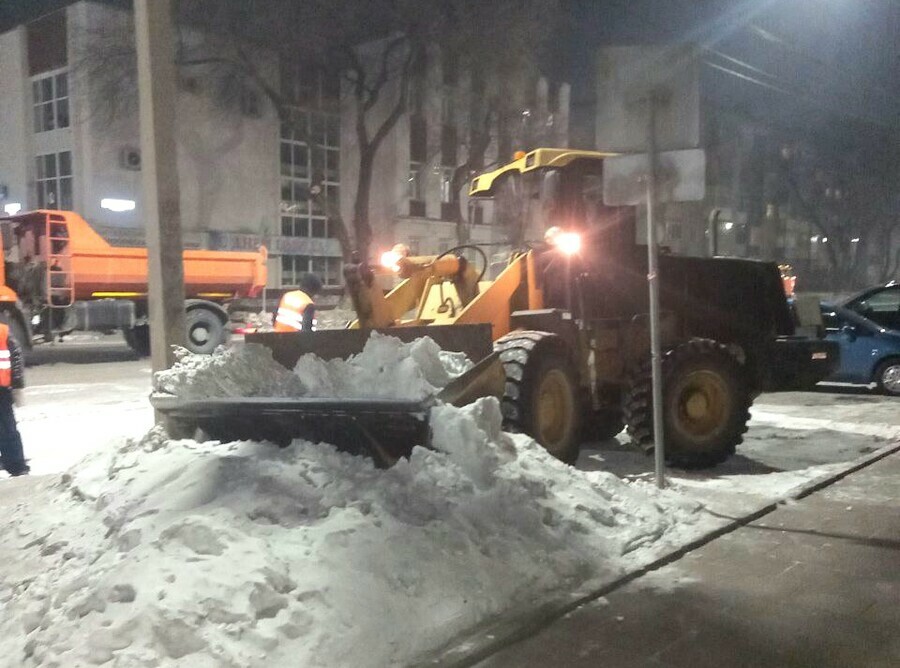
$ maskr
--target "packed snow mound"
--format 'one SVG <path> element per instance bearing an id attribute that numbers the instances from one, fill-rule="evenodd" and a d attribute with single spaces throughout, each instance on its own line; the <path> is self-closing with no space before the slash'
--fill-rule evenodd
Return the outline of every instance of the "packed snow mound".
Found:
<path id="1" fill-rule="evenodd" d="M 346 360 L 336 359 L 325 361 L 313 354 L 304 355 L 297 362 L 294 372 L 306 386 L 308 395 L 318 397 L 400 399 L 418 400 L 433 395 L 472 365 L 463 353 L 443 351 L 433 339 L 424 336 L 406 344 L 392 336 L 373 333 L 367 341 L 362 351 Z"/>
<path id="2" fill-rule="evenodd" d="M 419 449 L 387 471 L 328 446 L 298 441 L 284 450 L 250 441 L 226 444 L 171 441 L 158 429 L 116 451 L 93 456 L 0 519 L 0 555 L 14 555 L 0 572 L 0 654 L 9 665 L 218 667 L 223 666 L 380 666 L 413 664 L 426 652 L 504 611 L 530 605 L 594 579 L 610 577 L 700 531 L 700 506 L 674 494 L 600 472 L 581 472 L 555 461 L 530 438 L 503 433 L 498 401 L 486 398 L 464 408 L 433 408 L 434 450 Z"/>
<path id="3" fill-rule="evenodd" d="M 304 397 L 405 399 L 418 400 L 433 395 L 472 365 L 464 354 L 444 351 L 428 336 L 405 344 L 395 337 L 373 333 L 367 341 L 362 351 L 346 360 L 338 359 L 326 361 L 313 354 L 302 355 L 292 373 L 275 361 L 269 349 L 259 344 L 239 344 L 229 348 L 220 348 L 211 355 L 192 354 L 183 348 L 176 351 L 177 360 L 173 368 L 155 374 L 155 388 L 157 392 L 175 395 L 185 399 L 201 399 L 231 397 Z"/>
<path id="4" fill-rule="evenodd" d="M 284 397 L 302 396 L 305 390 L 301 380 L 273 359 L 271 350 L 259 344 L 240 344 L 229 348 L 221 347 L 210 355 L 193 354 L 181 347 L 175 350 L 176 361 L 172 368 L 154 374 L 154 388 L 156 392 L 171 394 L 193 400 L 228 397 L 246 397 L 261 396 Z"/>

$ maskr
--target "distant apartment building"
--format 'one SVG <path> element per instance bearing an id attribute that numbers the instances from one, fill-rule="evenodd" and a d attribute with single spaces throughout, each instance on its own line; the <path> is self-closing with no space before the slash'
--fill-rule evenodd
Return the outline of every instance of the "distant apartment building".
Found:
<path id="1" fill-rule="evenodd" d="M 763 116 L 742 111 L 741 98 L 730 89 L 730 79 L 704 62 L 704 51 L 687 43 L 661 46 L 620 46 L 601 49 L 597 62 L 597 106 L 595 136 L 597 150 L 645 151 L 647 122 L 640 100 L 647 83 L 643 71 L 649 67 L 664 91 L 665 107 L 659 113 L 658 130 L 668 143 L 662 149 L 704 148 L 706 157 L 706 192 L 704 201 L 667 204 L 660 207 L 660 242 L 677 252 L 699 255 L 711 254 L 757 258 L 792 264 L 804 277 L 805 286 L 828 269 L 824 244 L 829 242 L 791 207 L 782 155 L 798 142 Z M 639 224 L 639 239 L 644 239 L 644 226 Z M 640 217 L 644 207 L 638 207 Z"/>

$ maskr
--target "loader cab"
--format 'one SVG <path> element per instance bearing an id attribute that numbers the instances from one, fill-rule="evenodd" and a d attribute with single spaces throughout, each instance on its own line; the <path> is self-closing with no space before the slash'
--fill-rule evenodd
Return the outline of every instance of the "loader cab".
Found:
<path id="1" fill-rule="evenodd" d="M 555 228 L 579 233 L 582 241 L 578 254 L 570 258 L 558 258 L 552 253 L 542 254 L 536 265 L 546 307 L 571 310 L 591 318 L 618 318 L 631 312 L 631 300 L 646 274 L 636 242 L 636 216 L 634 207 L 610 207 L 603 204 L 603 163 L 608 153 L 562 149 L 536 149 L 504 167 L 476 178 L 470 191 L 470 196 L 493 198 L 499 222 L 512 231 L 518 221 L 524 229 L 519 240 L 512 233 L 513 245 L 540 247 L 548 230 Z"/>
<path id="2" fill-rule="evenodd" d="M 509 229 L 513 246 L 540 241 L 547 230 L 553 227 L 580 232 L 585 238 L 585 257 L 614 255 L 624 248 L 635 246 L 635 207 L 610 207 L 603 204 L 603 160 L 613 154 L 600 152 L 563 149 L 535 149 L 500 169 L 475 177 L 470 190 L 470 197 L 493 199 L 499 221 Z"/>

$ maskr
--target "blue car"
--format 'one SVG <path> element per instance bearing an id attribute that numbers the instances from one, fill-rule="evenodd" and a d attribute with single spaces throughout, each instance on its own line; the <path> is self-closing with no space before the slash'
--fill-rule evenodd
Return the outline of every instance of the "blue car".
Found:
<path id="1" fill-rule="evenodd" d="M 875 383 L 882 392 L 889 395 L 900 396 L 900 284 L 890 283 L 884 286 L 869 289 L 837 305 L 822 303 L 822 314 L 827 338 L 840 344 L 840 367 L 827 381 L 867 384 Z"/>

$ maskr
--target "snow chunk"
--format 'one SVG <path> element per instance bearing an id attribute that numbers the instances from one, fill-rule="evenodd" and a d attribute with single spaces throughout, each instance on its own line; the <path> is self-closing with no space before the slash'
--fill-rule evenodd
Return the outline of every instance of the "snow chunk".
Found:
<path id="1" fill-rule="evenodd" d="M 304 355 L 297 362 L 294 372 L 308 388 L 308 396 L 341 398 L 422 399 L 436 393 L 454 378 L 473 365 L 464 354 L 442 351 L 433 339 L 425 336 L 407 344 L 392 336 L 373 333 L 360 353 L 346 360 L 338 359 L 324 361 L 313 354 Z"/>
<path id="2" fill-rule="evenodd" d="M 244 397 L 263 396 L 282 397 L 303 396 L 304 388 L 300 379 L 274 360 L 270 349 L 258 344 L 243 344 L 228 348 L 220 348 L 211 355 L 193 354 L 182 348 L 175 350 L 176 362 L 171 369 L 154 374 L 154 387 L 157 392 L 172 394 L 185 399 L 202 399 L 226 397 Z"/>
<path id="3" fill-rule="evenodd" d="M 313 354 L 307 354 L 301 357 L 292 373 L 274 360 L 269 349 L 259 344 L 239 344 L 227 349 L 221 348 L 211 355 L 192 354 L 183 348 L 176 351 L 177 361 L 171 369 L 155 374 L 154 383 L 157 392 L 175 395 L 185 399 L 201 399 L 231 397 L 304 397 L 406 399 L 417 400 L 432 395 L 473 365 L 464 354 L 444 351 L 428 336 L 406 344 L 394 337 L 373 333 L 361 352 L 345 360 L 337 359 L 326 361 Z"/>

